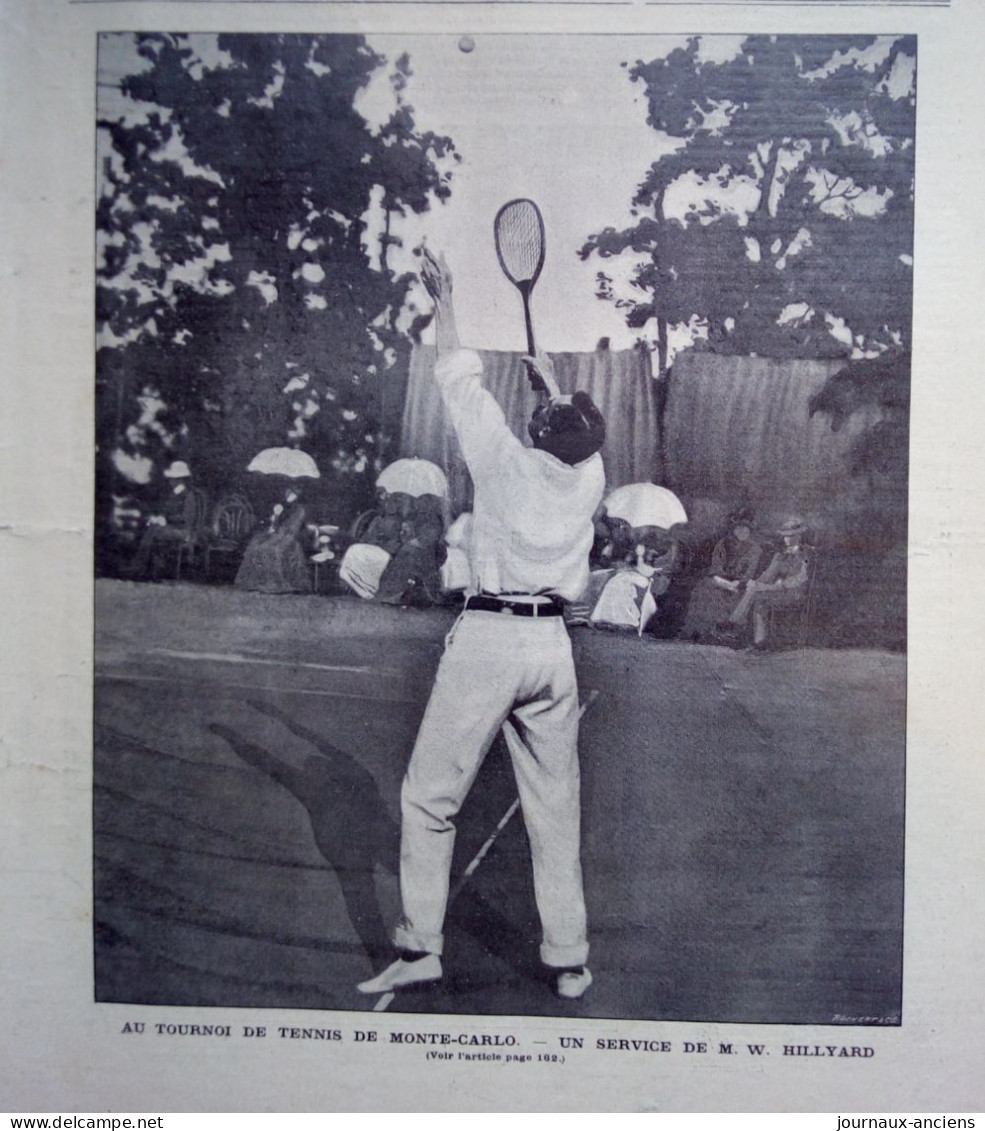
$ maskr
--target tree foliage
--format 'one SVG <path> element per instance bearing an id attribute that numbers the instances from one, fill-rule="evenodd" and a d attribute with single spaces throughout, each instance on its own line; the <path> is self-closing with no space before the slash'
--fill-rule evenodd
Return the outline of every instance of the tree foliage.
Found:
<path id="1" fill-rule="evenodd" d="M 660 135 L 666 151 L 650 168 L 633 198 L 635 225 L 622 231 L 609 228 L 589 238 L 580 255 L 608 258 L 632 253 L 637 264 L 625 293 L 602 271 L 598 294 L 623 306 L 629 326 L 641 328 L 655 321 L 665 365 L 668 327 L 701 324 L 712 347 L 722 352 L 809 357 L 909 346 L 911 320 L 915 82 L 915 42 L 911 37 L 883 43 L 873 37 L 749 36 L 728 62 L 705 61 L 698 38 L 663 59 L 636 63 L 628 73 L 645 90 L 649 125 Z"/>
<path id="2" fill-rule="evenodd" d="M 360 113 L 359 98 L 388 65 L 360 36 L 221 35 L 216 38 L 152 34 L 135 37 L 144 68 L 122 79 L 122 91 L 147 112 L 100 119 L 108 144 L 97 217 L 101 251 L 97 283 L 101 439 L 104 448 L 129 446 L 155 458 L 153 446 L 188 457 L 200 473 L 218 483 L 231 479 L 260 447 L 293 441 L 312 452 L 324 474 L 370 484 L 385 445 L 379 433 L 387 373 L 407 339 L 400 326 L 412 276 L 394 272 L 389 266 L 390 216 L 425 211 L 450 195 L 451 165 L 457 156 L 451 139 L 418 130 L 404 95 L 411 62 L 403 55 L 388 70 L 393 109 L 387 120 L 373 124 Z M 149 388 L 160 394 L 152 437 L 140 424 L 140 395 Z"/>

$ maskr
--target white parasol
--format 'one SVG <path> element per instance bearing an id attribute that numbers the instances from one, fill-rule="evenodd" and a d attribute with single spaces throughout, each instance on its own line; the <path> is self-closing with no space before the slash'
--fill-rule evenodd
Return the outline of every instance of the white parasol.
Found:
<path id="1" fill-rule="evenodd" d="M 376 486 L 391 493 L 400 492 L 415 498 L 425 495 L 431 495 L 446 499 L 448 489 L 446 475 L 437 465 L 427 460 L 418 458 L 402 458 L 391 464 L 382 471 L 376 481 Z"/>
<path id="2" fill-rule="evenodd" d="M 631 528 L 655 526 L 667 530 L 678 524 L 687 522 L 687 515 L 683 506 L 675 494 L 666 488 L 650 483 L 641 482 L 624 485 L 612 491 L 605 503 L 605 511 L 608 517 L 625 521 Z"/>
<path id="3" fill-rule="evenodd" d="M 267 475 L 277 475 L 292 479 L 305 478 L 319 479 L 320 474 L 316 464 L 310 455 L 300 450 L 286 447 L 275 447 L 262 450 L 249 463 L 247 471 Z"/>

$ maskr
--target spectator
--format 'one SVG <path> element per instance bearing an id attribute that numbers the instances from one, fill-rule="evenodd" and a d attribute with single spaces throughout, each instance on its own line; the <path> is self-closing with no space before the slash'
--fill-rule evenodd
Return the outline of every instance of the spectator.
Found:
<path id="1" fill-rule="evenodd" d="M 738 604 L 747 582 L 755 576 L 759 568 L 763 552 L 761 544 L 754 538 L 752 530 L 753 514 L 747 510 L 740 510 L 731 515 L 729 520 L 730 532 L 715 544 L 708 575 L 694 586 L 688 604 L 682 635 L 691 640 L 713 639 L 735 629 L 729 619 Z"/>
<path id="2" fill-rule="evenodd" d="M 630 566 L 636 561 L 633 531 L 625 520 L 607 516 L 604 512 L 596 515 L 593 521 L 594 531 L 593 548 L 590 557 L 590 572 L 587 586 L 578 598 L 568 603 L 565 610 L 565 622 L 570 626 L 587 625 L 592 623 L 590 619 L 601 594 L 618 569 Z"/>
<path id="3" fill-rule="evenodd" d="M 138 579 L 146 576 L 156 554 L 166 547 L 176 547 L 187 540 L 191 532 L 192 497 L 191 492 L 192 476 L 188 464 L 183 461 L 174 461 L 164 470 L 163 475 L 170 483 L 170 492 L 164 498 L 158 510 L 149 516 L 134 557 L 121 571 L 126 576 Z"/>
<path id="4" fill-rule="evenodd" d="M 311 578 L 300 535 L 305 525 L 306 510 L 301 501 L 298 486 L 293 483 L 286 489 L 283 500 L 274 506 L 268 522 L 251 537 L 235 579 L 235 586 L 248 590 L 269 593 L 309 593 L 312 589 Z"/>
<path id="5" fill-rule="evenodd" d="M 778 531 L 784 546 L 775 554 L 766 570 L 757 578 L 746 581 L 744 595 L 729 618 L 732 623 L 741 627 L 752 621 L 752 648 L 763 649 L 767 647 L 767 615 L 771 610 L 794 607 L 805 600 L 808 577 L 807 560 L 801 543 L 806 527 L 802 519 L 793 515 L 782 523 Z"/>
<path id="6" fill-rule="evenodd" d="M 381 576 L 377 596 L 379 600 L 391 604 L 406 604 L 424 607 L 439 602 L 441 595 L 439 554 L 443 560 L 444 553 L 442 541 L 444 526 L 441 514 L 442 500 L 434 496 L 426 495 L 413 499 L 401 528 L 401 542 Z"/>
<path id="7" fill-rule="evenodd" d="M 677 543 L 669 533 L 659 528 L 651 527 L 633 530 L 634 544 L 631 560 L 620 563 L 604 586 L 589 617 L 591 625 L 634 629 L 640 636 L 657 609 L 657 599 L 667 591 L 677 558 Z"/>
<path id="8" fill-rule="evenodd" d="M 361 539 L 348 547 L 340 563 L 339 578 L 364 599 L 370 599 L 376 596 L 385 570 L 401 544 L 401 529 L 413 502 L 410 496 L 400 492 L 388 492 L 380 490 L 380 512 L 372 519 Z"/>

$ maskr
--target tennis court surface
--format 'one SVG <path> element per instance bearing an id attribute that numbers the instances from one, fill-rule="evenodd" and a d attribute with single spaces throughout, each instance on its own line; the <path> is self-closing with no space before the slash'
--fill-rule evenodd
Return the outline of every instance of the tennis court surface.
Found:
<path id="1" fill-rule="evenodd" d="M 892 1024 L 901 1012 L 905 657 L 888 652 L 796 650 L 761 655 L 577 629 L 572 633 L 583 700 L 596 691 L 582 721 L 583 858 L 595 984 L 579 1003 L 557 1000 L 537 960 L 538 929 L 522 818 L 509 821 L 448 912 L 444 983 L 437 989 L 404 993 L 387 1005 L 390 1012 L 545 1015 L 731 1022 L 832 1024 L 863 1016 Z M 368 1011 L 382 1003 L 354 989 L 389 957 L 388 933 L 398 913 L 399 786 L 452 613 L 381 608 L 351 599 L 258 596 L 227 589 L 97 582 L 94 744 L 94 891 L 96 1000 L 145 1004 Z M 515 797 L 505 746 L 496 743 L 458 820 L 455 875 L 466 869 Z"/>

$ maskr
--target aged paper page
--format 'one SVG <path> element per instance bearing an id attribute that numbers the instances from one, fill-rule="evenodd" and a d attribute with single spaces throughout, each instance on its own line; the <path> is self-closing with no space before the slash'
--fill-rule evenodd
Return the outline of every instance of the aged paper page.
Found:
<path id="1" fill-rule="evenodd" d="M 985 771 L 980 753 L 981 537 L 979 348 L 985 226 L 976 193 L 984 178 L 982 15 L 968 0 L 945 3 L 168 3 L 0 0 L 3 99 L 2 362 L 3 770 L 0 1105 L 5 1111 L 742 1111 L 952 1113 L 982 1111 L 985 959 Z M 675 555 L 693 552 L 716 521 L 749 526 L 810 559 L 803 576 L 831 580 L 854 561 L 830 520 L 862 480 L 843 471 L 872 426 L 909 428 L 908 552 L 884 556 L 900 615 L 864 622 L 846 607 L 797 617 L 785 646 L 764 656 L 687 636 L 571 627 L 581 691 L 582 848 L 594 984 L 578 1002 L 558 999 L 537 960 L 537 904 L 510 769 L 518 732 L 499 738 L 461 820 L 452 892 L 443 986 L 426 993 L 362 995 L 355 988 L 386 965 L 389 930 L 399 916 L 400 783 L 455 608 L 370 607 L 339 585 L 333 550 L 363 508 L 324 491 L 254 497 L 258 580 L 222 561 L 223 542 L 167 546 L 152 484 L 213 506 L 257 487 L 256 473 L 223 495 L 215 486 L 245 467 L 233 429 L 195 449 L 233 381 L 227 416 L 264 437 L 263 402 L 241 394 L 274 357 L 293 404 L 290 443 L 312 452 L 333 484 L 402 455 L 428 455 L 447 471 L 445 521 L 469 506 L 471 486 L 433 386 L 434 339 L 412 249 L 422 241 L 448 253 L 463 344 L 476 348 L 513 431 L 524 433 L 529 409 L 512 401 L 524 338 L 520 303 L 496 265 L 491 218 L 510 196 L 539 199 L 549 248 L 532 310 L 565 392 L 588 387 L 607 417 L 609 487 L 653 478 L 686 495 L 693 541 L 634 543 L 642 591 Z M 653 318 L 645 350 L 619 299 L 634 293 L 615 237 L 654 205 L 631 200 L 651 165 L 687 148 L 688 86 L 667 88 L 655 62 L 630 81 L 637 60 L 726 67 L 755 36 L 759 54 L 786 51 L 799 74 L 813 48 L 819 76 L 838 51 L 872 53 L 848 68 L 861 87 L 890 58 L 879 97 L 916 98 L 916 116 L 855 146 L 875 163 L 892 128 L 905 163 L 915 150 L 915 224 L 893 229 L 891 249 L 845 240 L 843 275 L 869 334 L 819 319 L 828 345 L 817 351 L 807 304 L 788 303 L 771 346 L 714 349 L 715 320 Z M 660 193 L 659 235 L 738 230 L 739 261 L 681 239 L 668 294 L 697 262 L 720 280 L 772 254 L 786 280 L 823 236 L 795 227 L 775 243 L 747 233 L 756 173 L 734 177 L 711 164 Z M 293 190 L 253 169 L 291 168 L 300 152 L 324 181 L 368 184 L 365 211 L 333 218 L 340 244 L 362 224 L 367 289 L 311 261 L 278 280 L 264 268 L 267 245 L 324 252 L 326 237 L 266 223 Z M 235 126 L 281 107 L 303 83 L 353 82 L 338 128 L 359 139 L 321 155 L 300 107 L 237 142 L 232 132 L 163 155 L 172 122 L 191 140 L 203 113 Z M 381 435 L 360 437 L 362 401 L 330 403 L 361 358 L 341 322 L 307 350 L 308 321 L 376 303 L 378 353 L 405 384 L 377 407 Z M 900 417 L 895 386 L 840 407 L 822 399 L 879 384 L 842 373 L 885 329 L 890 351 L 912 353 L 912 396 Z M 863 191 L 849 152 L 828 182 L 818 173 L 803 204 L 826 220 L 883 215 L 894 189 Z M 166 294 L 152 333 L 174 333 L 171 351 L 123 349 L 127 294 Z M 900 285 L 903 334 L 878 323 L 859 279 L 883 260 L 913 280 Z M 305 548 L 300 582 L 270 581 L 269 550 L 296 505 Z M 766 220 L 807 161 L 794 133 L 817 109 L 802 83 Z M 174 310 L 219 304 L 246 254 L 258 265 L 239 279 L 254 308 L 175 327 Z M 182 252 L 221 228 L 232 243 L 174 300 Z M 190 341 L 206 393 L 175 408 L 166 389 Z M 751 436 L 745 499 L 720 487 L 735 445 Z M 814 447 L 784 447 L 783 387 Z M 734 86 L 719 98 L 704 139 L 725 139 Z M 126 286 L 106 283 L 114 249 L 135 254 Z M 645 89 L 681 128 L 646 122 Z M 727 382 L 741 408 L 724 425 L 716 397 Z M 866 483 L 907 463 L 899 442 Z M 147 107 L 125 122 L 127 76 Z M 718 327 L 735 344 L 748 302 Z M 618 621 L 619 595 L 611 589 L 598 621 Z M 132 517 L 127 556 L 106 551 Z M 626 520 L 630 528 L 673 528 L 675 518 Z M 293 287 L 302 317 L 276 322 Z M 248 187 L 227 209 L 234 171 Z M 331 444 L 316 429 L 334 412 Z M 867 122 L 843 117 L 844 139 Z M 195 99 L 215 79 L 211 106 Z"/>

